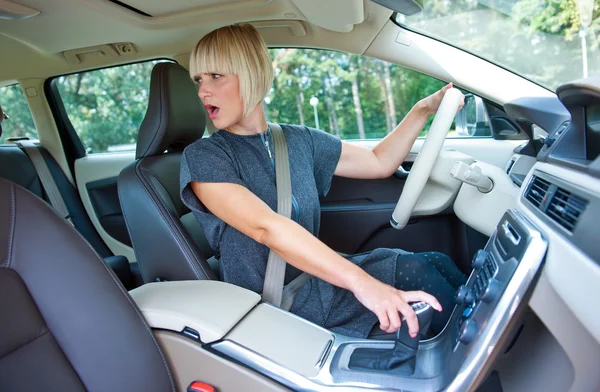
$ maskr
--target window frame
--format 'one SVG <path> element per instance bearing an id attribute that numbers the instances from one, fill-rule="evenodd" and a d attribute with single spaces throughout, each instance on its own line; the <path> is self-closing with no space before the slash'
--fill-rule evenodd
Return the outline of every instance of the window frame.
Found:
<path id="1" fill-rule="evenodd" d="M 154 61 L 161 61 L 179 64 L 175 59 L 167 57 L 158 57 L 148 59 L 97 67 L 63 74 L 59 74 L 48 78 L 44 83 L 44 91 L 59 133 L 63 147 L 71 172 L 75 174 L 74 165 L 75 160 L 85 157 L 88 154 L 86 148 L 74 127 L 67 113 L 63 99 L 58 89 L 58 79 L 62 77 L 66 77 L 83 73 L 87 73 L 126 66 L 146 63 Z M 121 152 L 92 152 L 93 155 L 100 154 L 111 154 L 129 152 L 127 153 L 135 152 L 135 149 Z"/>
<path id="2" fill-rule="evenodd" d="M 347 55 L 358 56 L 364 58 L 371 58 L 375 60 L 385 62 L 392 66 L 399 67 L 419 74 L 443 83 L 449 83 L 420 71 L 414 70 L 405 66 L 377 58 L 349 52 L 345 52 L 341 50 L 327 48 L 311 47 L 283 46 L 268 46 L 269 51 L 273 49 L 285 49 L 308 50 L 314 50 L 341 53 Z M 446 137 L 446 139 L 460 140 L 462 139 L 466 140 L 477 139 L 492 139 L 496 140 L 496 136 L 491 125 L 491 120 L 488 116 L 491 131 L 490 135 L 482 136 L 466 136 Z M 379 141 L 383 139 L 383 137 L 379 138 L 367 138 L 361 139 L 357 138 L 353 139 L 348 139 L 340 138 L 341 140 L 351 142 L 372 141 Z M 417 139 L 423 140 L 426 138 L 427 134 L 426 135 L 417 137 Z M 459 88 L 463 93 L 467 92 L 476 95 L 467 90 Z M 487 104 L 494 104 L 489 102 L 484 98 L 480 97 Z M 274 79 L 274 84 L 277 77 L 275 74 Z M 306 124 L 304 125 L 311 126 Z"/>

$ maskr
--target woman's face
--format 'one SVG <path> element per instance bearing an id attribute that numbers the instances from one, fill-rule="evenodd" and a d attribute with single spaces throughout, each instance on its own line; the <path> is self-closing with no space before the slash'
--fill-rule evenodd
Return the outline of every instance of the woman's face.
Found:
<path id="1" fill-rule="evenodd" d="M 198 86 L 198 94 L 208 113 L 214 124 L 217 129 L 226 129 L 239 122 L 243 117 L 243 103 L 240 95 L 239 86 L 239 81 L 237 75 L 229 74 L 203 73 L 195 76 L 194 79 Z"/>

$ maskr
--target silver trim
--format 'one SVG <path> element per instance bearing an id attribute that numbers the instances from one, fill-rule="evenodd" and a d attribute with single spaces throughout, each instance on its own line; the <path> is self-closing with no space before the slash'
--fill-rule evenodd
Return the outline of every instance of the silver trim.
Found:
<path id="1" fill-rule="evenodd" d="M 514 210 L 510 210 L 507 212 L 525 228 L 530 238 L 530 242 L 514 274 L 485 326 L 474 342 L 456 376 L 446 390 L 459 392 L 471 390 L 484 369 L 489 364 L 491 355 L 496 349 L 496 345 L 507 329 L 509 323 L 522 301 L 527 291 L 534 279 L 544 258 L 547 247 L 547 242 L 529 220 L 521 212 Z"/>
<path id="2" fill-rule="evenodd" d="M 333 340 L 329 340 L 325 346 L 315 365 L 316 368 L 320 368 L 322 367 L 333 344 Z"/>
<path id="3" fill-rule="evenodd" d="M 521 238 L 522 237 L 517 234 L 518 237 L 515 237 L 514 232 L 513 234 L 514 228 L 512 231 L 511 228 L 510 222 L 506 221 L 502 223 L 502 227 L 504 234 L 514 245 L 518 245 L 520 242 Z"/>
<path id="4" fill-rule="evenodd" d="M 542 263 L 547 249 L 547 242 L 529 220 L 521 213 L 515 210 L 510 210 L 506 213 L 510 215 L 527 231 L 521 238 L 529 238 L 529 243 L 523 256 L 511 279 L 483 328 L 468 348 L 465 359 L 454 378 L 447 387 L 447 391 L 470 391 L 485 376 L 484 372 L 494 359 L 492 355 L 497 353 L 497 345 L 503 335 L 507 330 L 510 321 L 523 301 L 527 291 L 533 282 Z M 391 374 L 379 374 L 371 379 L 375 383 L 355 381 L 334 382 L 331 370 L 333 360 L 338 349 L 343 345 L 349 344 L 341 355 L 340 364 L 349 358 L 353 350 L 359 347 L 368 347 L 391 348 L 394 342 L 352 338 L 332 333 L 334 337 L 329 350 L 325 349 L 325 353 L 319 363 L 323 367 L 315 377 L 308 378 L 273 361 L 260 354 L 227 339 L 211 345 L 213 349 L 276 381 L 293 389 L 319 391 L 362 391 L 366 389 L 375 390 L 400 391 L 402 386 L 392 384 L 400 380 Z M 449 339 L 448 330 L 450 323 L 454 318 L 455 308 L 448 324 L 438 336 L 428 341 L 421 341 L 421 345 L 441 339 Z M 288 312 L 284 312 L 318 328 L 322 328 Z M 340 367 L 346 372 L 351 370 Z M 498 264 L 494 275 L 498 273 Z"/>

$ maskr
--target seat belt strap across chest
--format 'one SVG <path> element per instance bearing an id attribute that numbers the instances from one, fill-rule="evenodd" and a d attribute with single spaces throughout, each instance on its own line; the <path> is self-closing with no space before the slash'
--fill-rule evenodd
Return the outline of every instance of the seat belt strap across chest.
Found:
<path id="1" fill-rule="evenodd" d="M 281 307 L 287 310 L 290 308 L 296 293 L 309 279 L 310 275 L 303 273 L 292 281 L 284 288 L 286 261 L 284 260 L 271 250 L 269 253 L 263 289 L 263 300 L 276 306 Z M 277 196 L 277 212 L 281 215 L 289 219 L 292 211 L 292 193 L 288 149 L 284 133 L 279 124 L 269 123 L 269 126 L 272 132 L 274 145 L 276 186 Z"/>

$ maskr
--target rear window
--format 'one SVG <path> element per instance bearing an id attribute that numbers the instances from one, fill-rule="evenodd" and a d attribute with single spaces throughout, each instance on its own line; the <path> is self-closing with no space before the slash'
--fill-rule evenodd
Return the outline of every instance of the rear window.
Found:
<path id="1" fill-rule="evenodd" d="M 26 137 L 37 140 L 38 134 L 34 124 L 30 109 L 22 89 L 17 83 L 9 86 L 0 87 L 0 105 L 8 118 L 2 122 L 2 134 L 0 137 L 0 144 L 6 144 L 8 138 L 13 138 Z"/>
<path id="2" fill-rule="evenodd" d="M 155 64 L 165 60 L 156 60 L 148 62 L 132 64 L 63 76 L 56 79 L 56 84 L 70 121 L 88 153 L 99 153 L 129 151 L 134 151 L 140 125 L 145 115 L 149 98 L 149 88 L 151 72 Z"/>

